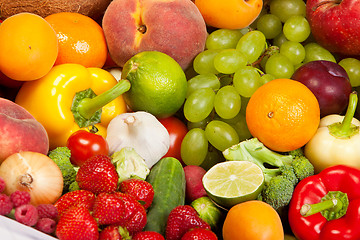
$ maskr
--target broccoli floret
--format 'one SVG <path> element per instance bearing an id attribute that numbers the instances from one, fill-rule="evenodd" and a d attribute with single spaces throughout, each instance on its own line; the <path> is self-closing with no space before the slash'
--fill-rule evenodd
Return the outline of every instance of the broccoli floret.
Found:
<path id="1" fill-rule="evenodd" d="M 60 169 L 63 176 L 63 180 L 64 184 L 63 192 L 67 192 L 71 183 L 75 181 L 77 171 L 75 169 L 70 160 L 71 154 L 71 152 L 69 148 L 65 147 L 57 147 L 49 152 L 48 156 L 57 164 Z"/>
<path id="2" fill-rule="evenodd" d="M 284 176 L 280 175 L 272 177 L 269 182 L 266 185 L 266 186 L 261 193 L 261 199 L 265 202 L 272 206 L 274 209 L 278 209 L 285 206 L 289 204 L 294 190 L 294 184 L 288 179 Z"/>
<path id="3" fill-rule="evenodd" d="M 75 181 L 71 183 L 68 189 L 69 192 L 77 190 L 80 190 L 80 188 L 77 182 Z"/>
<path id="4" fill-rule="evenodd" d="M 256 138 L 251 138 L 233 146 L 223 151 L 223 154 L 226 160 L 235 160 L 250 161 L 258 165 L 263 170 L 265 181 L 264 188 L 261 194 L 260 198 L 271 205 L 276 209 L 283 207 L 289 204 L 292 194 L 297 183 L 306 177 L 314 174 L 314 167 L 304 155 L 301 149 L 299 149 L 285 153 L 279 153 L 271 150 L 266 147 Z"/>

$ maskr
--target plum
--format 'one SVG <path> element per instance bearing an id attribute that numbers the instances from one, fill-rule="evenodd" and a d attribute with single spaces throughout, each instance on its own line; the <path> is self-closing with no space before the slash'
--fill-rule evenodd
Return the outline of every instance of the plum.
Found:
<path id="1" fill-rule="evenodd" d="M 317 60 L 306 63 L 299 67 L 294 73 L 291 78 L 300 82 L 307 86 L 315 95 L 319 103 L 321 117 L 331 114 L 341 114 L 346 108 L 349 100 L 349 96 L 352 91 L 352 87 L 348 76 L 344 68 L 338 64 L 330 61 L 322 60 Z"/>

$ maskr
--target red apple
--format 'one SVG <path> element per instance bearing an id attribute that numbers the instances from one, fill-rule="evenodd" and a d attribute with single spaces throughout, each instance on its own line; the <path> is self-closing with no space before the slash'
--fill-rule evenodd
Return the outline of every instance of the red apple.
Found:
<path id="1" fill-rule="evenodd" d="M 306 5 L 306 16 L 309 22 L 313 36 L 318 43 L 330 51 L 330 52 L 337 53 L 344 55 L 360 55 L 360 1 L 356 0 L 307 0 Z"/>
<path id="2" fill-rule="evenodd" d="M 5 98 L 0 98 L 0 150 L 0 163 L 14 153 L 22 151 L 32 151 L 47 154 L 49 149 L 49 141 L 47 133 L 44 127 L 25 109 L 19 105 Z"/>
<path id="3" fill-rule="evenodd" d="M 105 36 L 111 57 L 116 64 L 121 67 L 133 56 L 138 53 L 144 51 L 158 51 L 164 53 L 175 59 L 184 70 L 188 68 L 197 54 L 204 50 L 207 36 L 207 30 L 205 22 L 200 12 L 194 3 L 189 0 L 121 0 L 114 0 L 110 4 L 105 12 L 102 23 Z"/>

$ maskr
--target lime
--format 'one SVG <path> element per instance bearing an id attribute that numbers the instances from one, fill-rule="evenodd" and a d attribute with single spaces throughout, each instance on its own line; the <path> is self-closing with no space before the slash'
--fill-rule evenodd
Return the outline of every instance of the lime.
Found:
<path id="1" fill-rule="evenodd" d="M 131 86 L 130 90 L 123 94 L 125 101 L 132 111 L 146 111 L 158 117 L 166 117 L 171 115 L 178 111 L 184 103 L 187 91 L 187 81 L 185 73 L 177 62 L 171 57 L 164 53 L 156 51 L 144 51 L 137 54 L 128 60 L 123 67 L 122 75 L 122 79 L 130 80 Z"/>
<path id="2" fill-rule="evenodd" d="M 196 210 L 199 215 L 199 217 L 209 224 L 213 230 L 214 230 L 220 227 L 220 223 L 224 220 L 225 214 L 209 197 L 205 196 L 203 197 L 198 198 L 191 202 L 191 206 Z"/>
<path id="3" fill-rule="evenodd" d="M 256 199 L 262 190 L 264 185 L 264 174 L 260 167 L 254 163 L 247 161 L 226 161 L 224 162 L 218 163 L 209 169 L 205 174 L 202 179 L 204 187 L 210 198 L 215 202 L 223 207 L 230 208 L 235 205 L 242 202 Z"/>

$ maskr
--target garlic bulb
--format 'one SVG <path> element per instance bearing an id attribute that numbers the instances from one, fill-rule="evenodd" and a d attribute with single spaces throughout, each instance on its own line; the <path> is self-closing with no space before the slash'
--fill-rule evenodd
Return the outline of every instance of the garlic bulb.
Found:
<path id="1" fill-rule="evenodd" d="M 170 146 L 170 137 L 167 130 L 158 120 L 154 115 L 143 111 L 124 113 L 117 116 L 111 120 L 107 128 L 107 135 L 106 139 L 109 145 L 109 154 L 111 155 L 125 147 L 132 147 L 145 161 L 147 166 L 150 168 L 162 158 L 167 152 Z"/>

